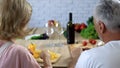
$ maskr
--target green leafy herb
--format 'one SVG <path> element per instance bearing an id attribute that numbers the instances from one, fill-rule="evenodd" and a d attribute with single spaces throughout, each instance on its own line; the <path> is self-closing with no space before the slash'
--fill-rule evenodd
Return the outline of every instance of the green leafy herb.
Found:
<path id="1" fill-rule="evenodd" d="M 99 38 L 97 33 L 94 27 L 93 20 L 93 16 L 89 18 L 87 22 L 88 24 L 87 28 L 82 30 L 80 33 L 80 34 L 83 38 L 90 39 L 98 39 Z"/>

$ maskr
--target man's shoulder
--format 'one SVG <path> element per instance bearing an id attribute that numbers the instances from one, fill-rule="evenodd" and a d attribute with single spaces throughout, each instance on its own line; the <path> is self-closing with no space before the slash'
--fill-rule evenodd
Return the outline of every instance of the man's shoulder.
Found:
<path id="1" fill-rule="evenodd" d="M 101 47 L 92 48 L 92 49 L 84 51 L 83 54 L 89 55 L 98 54 L 104 51 L 105 51 L 105 46 L 101 46 Z"/>
<path id="2" fill-rule="evenodd" d="M 109 42 L 104 45 L 99 47 L 96 47 L 96 48 L 92 48 L 93 49 L 87 50 L 81 53 L 81 54 L 77 62 L 77 64 L 76 64 L 76 68 L 90 68 L 91 67 L 92 68 L 94 66 L 95 68 L 98 68 L 104 65 L 105 61 L 108 61 L 109 62 L 109 60 L 111 60 L 111 58 L 110 57 L 113 57 L 114 60 L 116 58 L 117 60 L 120 58 L 118 56 L 120 54 L 119 49 L 120 49 L 120 44 L 119 41 L 113 41 L 113 42 Z M 116 57 L 114 56 L 117 55 Z M 118 57 L 118 59 L 116 57 Z"/>
<path id="3" fill-rule="evenodd" d="M 81 54 L 77 62 L 76 67 L 77 68 L 86 68 L 91 67 L 91 63 L 93 67 L 94 66 L 97 64 L 97 65 L 101 65 L 102 63 L 102 59 L 101 61 L 102 57 L 101 55 L 102 53 L 100 52 L 104 50 L 104 46 L 100 46 L 102 47 L 93 48 L 89 50 L 87 50 L 81 53 Z"/>
<path id="4" fill-rule="evenodd" d="M 93 56 L 95 57 L 98 56 L 96 57 L 101 56 L 105 56 L 109 54 L 110 52 L 111 54 L 115 52 L 113 51 L 118 51 L 120 48 L 120 41 L 111 41 L 109 42 L 104 45 L 99 47 L 93 48 L 89 50 L 84 51 L 82 54 L 92 56 L 93 58 Z"/>

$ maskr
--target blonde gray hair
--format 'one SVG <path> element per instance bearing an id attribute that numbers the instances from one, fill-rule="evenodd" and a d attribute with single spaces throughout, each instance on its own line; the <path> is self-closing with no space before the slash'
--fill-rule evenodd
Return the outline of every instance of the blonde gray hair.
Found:
<path id="1" fill-rule="evenodd" d="M 29 20 L 31 16 L 31 7 L 29 3 L 25 0 L 3 0 L 2 3 L 1 10 L 1 14 L 0 29 L 0 39 L 5 40 L 10 40 L 12 39 L 24 37 L 27 33 L 26 29 L 25 31 L 24 29 Z"/>
<path id="2" fill-rule="evenodd" d="M 106 25 L 107 29 L 113 32 L 120 32 L 120 1 L 118 0 L 100 0 L 99 4 L 97 5 L 94 12 L 94 16 L 97 21 L 101 20 L 99 21 L 101 21 Z"/>

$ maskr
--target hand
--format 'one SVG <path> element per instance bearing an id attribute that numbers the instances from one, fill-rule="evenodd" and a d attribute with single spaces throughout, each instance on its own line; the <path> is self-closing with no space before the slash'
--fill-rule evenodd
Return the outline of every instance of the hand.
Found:
<path id="1" fill-rule="evenodd" d="M 79 47 L 71 49 L 71 58 L 72 60 L 69 65 L 69 68 L 74 68 L 79 57 L 82 51 L 82 48 Z"/>
<path id="2" fill-rule="evenodd" d="M 49 55 L 48 51 L 44 50 L 46 51 L 42 51 L 40 55 L 40 58 L 43 59 L 44 64 L 44 68 L 52 68 L 52 65 L 50 59 L 50 53 Z"/>
<path id="3" fill-rule="evenodd" d="M 48 51 L 45 50 L 41 52 L 40 57 L 41 59 L 45 60 L 46 59 L 50 59 L 50 53 L 49 55 Z"/>
<path id="4" fill-rule="evenodd" d="M 74 60 L 79 58 L 80 55 L 82 51 L 82 48 L 78 47 L 77 48 L 73 48 L 71 51 L 72 60 L 73 58 Z"/>

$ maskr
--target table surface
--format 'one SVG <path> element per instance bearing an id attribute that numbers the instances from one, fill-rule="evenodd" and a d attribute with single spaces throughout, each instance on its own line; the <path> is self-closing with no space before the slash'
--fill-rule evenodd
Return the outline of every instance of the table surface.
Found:
<path id="1" fill-rule="evenodd" d="M 65 45 L 61 48 L 60 52 L 61 50 L 62 57 L 59 59 L 60 60 L 53 64 L 53 67 L 58 68 L 67 68 L 71 60 L 71 52 L 73 48 L 81 47 L 82 48 L 90 48 L 97 47 L 89 44 L 87 46 L 83 46 L 81 42 L 83 41 L 81 40 L 85 40 L 87 39 L 83 39 L 82 36 L 81 38 L 79 33 L 75 33 L 75 40 L 77 43 L 70 45 L 67 44 L 67 42 L 66 38 L 62 35 L 60 38 L 60 40 L 58 40 L 58 36 L 55 32 L 50 38 L 49 40 L 24 40 L 18 39 L 17 38 L 16 43 L 25 46 L 23 47 L 27 47 L 31 42 L 37 45 L 38 46 L 42 46 L 40 45 L 44 46 L 43 45 L 47 47 L 49 47 L 49 44 L 58 44 L 59 42 L 64 44 Z M 34 32 L 30 34 L 40 34 L 45 33 L 44 29 L 42 28 L 43 29 L 39 28 L 35 31 L 32 31 Z M 43 66 L 41 63 L 39 64 Z"/>
<path id="2" fill-rule="evenodd" d="M 48 45 L 46 44 L 50 44 L 48 43 L 53 42 L 53 44 L 57 44 L 58 41 L 56 40 L 16 40 L 15 42 L 18 44 L 22 45 L 26 47 L 30 44 L 31 44 L 31 42 L 35 44 L 39 47 L 40 46 L 44 46 L 42 45 L 46 46 L 47 49 L 51 48 L 49 49 L 51 49 L 55 48 L 55 52 L 62 54 L 61 55 L 60 59 L 56 62 L 52 64 L 54 68 L 55 67 L 68 67 L 69 62 L 70 64 L 71 57 L 69 49 L 70 48 L 66 45 L 58 47 L 51 47 Z M 43 66 L 42 63 L 38 63 L 41 65 L 39 66 Z M 39 48 L 38 47 L 38 49 L 39 49 Z"/>
<path id="3" fill-rule="evenodd" d="M 52 44 L 58 44 L 59 42 L 64 43 L 64 46 L 61 47 L 59 47 L 60 48 L 59 51 L 61 53 L 62 56 L 61 56 L 61 58 L 59 59 L 60 60 L 53 64 L 53 67 L 68 67 L 68 66 L 71 60 L 71 52 L 73 48 L 76 48 L 77 47 L 85 48 L 86 47 L 86 48 L 93 48 L 94 46 L 93 45 L 82 46 L 82 44 L 81 43 L 78 43 L 78 44 L 71 44 L 71 45 L 66 44 L 66 40 L 60 40 L 60 41 L 57 40 L 21 40 L 21 39 L 15 41 L 18 44 L 23 45 L 24 47 L 27 47 L 28 45 L 31 44 L 31 42 L 35 44 L 39 47 L 39 46 L 45 46 L 45 47 L 52 48 L 51 46 L 49 46 L 48 44 L 52 43 Z M 41 66 L 44 66 L 40 63 Z M 58 48 L 58 47 L 57 47 Z M 58 51 L 58 50 L 57 50 Z"/>

